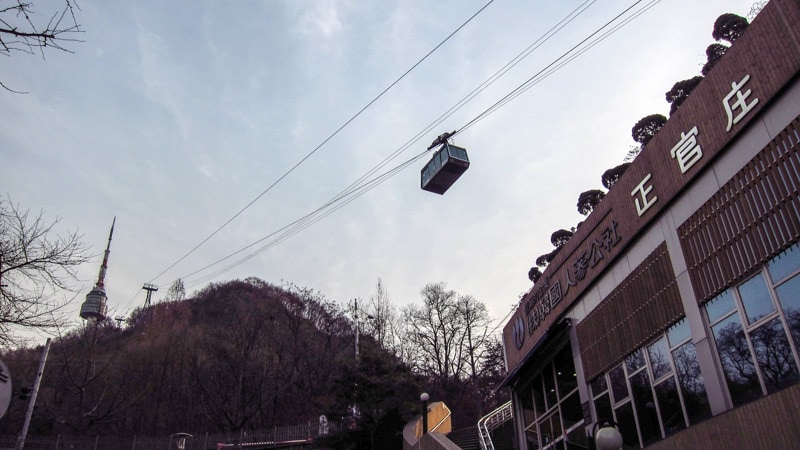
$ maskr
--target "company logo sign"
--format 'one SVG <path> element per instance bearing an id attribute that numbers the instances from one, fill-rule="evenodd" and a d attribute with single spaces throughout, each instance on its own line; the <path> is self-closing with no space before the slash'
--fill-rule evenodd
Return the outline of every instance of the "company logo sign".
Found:
<path id="1" fill-rule="evenodd" d="M 512 332 L 513 332 L 513 339 L 517 350 L 521 349 L 523 345 L 525 337 L 525 322 L 522 317 L 518 316 L 516 319 Z"/>

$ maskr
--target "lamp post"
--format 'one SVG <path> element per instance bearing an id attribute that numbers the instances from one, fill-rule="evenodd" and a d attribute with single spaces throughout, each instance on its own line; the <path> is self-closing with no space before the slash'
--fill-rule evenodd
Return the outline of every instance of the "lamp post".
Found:
<path id="1" fill-rule="evenodd" d="M 176 445 L 179 450 L 185 450 L 186 446 L 186 442 L 187 438 L 190 439 L 194 437 L 190 434 L 181 432 L 179 433 L 175 433 L 170 436 L 170 444 L 174 441 Z"/>
<path id="2" fill-rule="evenodd" d="M 422 435 L 424 436 L 428 431 L 428 414 L 427 414 L 429 395 L 426 393 L 422 393 L 420 396 L 420 400 L 422 404 Z"/>
<path id="3" fill-rule="evenodd" d="M 597 450 L 620 450 L 623 444 L 623 438 L 614 421 L 607 419 L 599 419 L 592 428 L 591 434 L 589 437 L 590 449 Z"/>

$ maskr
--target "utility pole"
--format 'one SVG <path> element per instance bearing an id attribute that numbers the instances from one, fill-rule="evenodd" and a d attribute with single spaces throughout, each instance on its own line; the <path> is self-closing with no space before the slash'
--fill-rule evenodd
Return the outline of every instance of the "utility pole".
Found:
<path id="1" fill-rule="evenodd" d="M 31 419 L 37 396 L 45 365 L 49 351 L 51 342 L 51 338 L 48 338 L 44 347 L 37 374 L 31 394 L 27 411 L 24 422 L 22 431 L 17 441 L 16 450 L 23 450 L 27 434 Z"/>
<path id="2" fill-rule="evenodd" d="M 353 315 L 355 331 L 355 357 L 357 361 L 359 357 L 359 345 L 360 325 L 360 321 L 358 305 L 358 300 L 354 298 L 353 309 Z M 367 314 L 365 318 L 368 319 L 375 319 L 372 315 Z"/>
<path id="3" fill-rule="evenodd" d="M 359 324 L 358 307 L 358 303 L 357 299 L 354 299 L 354 311 L 355 333 L 355 359 L 358 360 L 359 356 Z"/>
<path id="4" fill-rule="evenodd" d="M 146 308 L 150 306 L 151 306 L 151 300 L 152 292 L 158 291 L 158 287 L 156 285 L 148 283 L 145 283 L 142 288 L 142 289 L 147 291 L 145 303 L 144 307 Z"/>

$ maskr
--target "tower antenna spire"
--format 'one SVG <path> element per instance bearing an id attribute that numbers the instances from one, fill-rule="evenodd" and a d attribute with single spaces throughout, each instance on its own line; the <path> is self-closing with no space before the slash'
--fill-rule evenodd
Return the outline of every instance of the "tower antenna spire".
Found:
<path id="1" fill-rule="evenodd" d="M 103 261 L 100 270 L 96 286 L 100 287 L 104 287 L 104 282 L 107 270 L 108 264 L 108 260 L 110 252 L 110 247 L 113 235 L 116 217 L 114 217 L 110 231 L 108 239 L 107 247 L 105 251 Z"/>
<path id="2" fill-rule="evenodd" d="M 116 217 L 114 217 L 109 235 L 108 241 L 103 260 L 100 269 L 97 282 L 94 288 L 86 295 L 86 299 L 81 306 L 80 317 L 93 323 L 104 321 L 107 317 L 107 297 L 104 284 L 108 266 L 108 260 L 110 252 L 110 247 L 114 229 Z"/>

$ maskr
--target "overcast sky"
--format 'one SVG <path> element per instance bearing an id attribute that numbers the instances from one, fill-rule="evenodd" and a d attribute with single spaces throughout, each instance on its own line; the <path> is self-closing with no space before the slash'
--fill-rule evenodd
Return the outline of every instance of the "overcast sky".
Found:
<path id="1" fill-rule="evenodd" d="M 746 17 L 754 0 L 663 0 L 589 50 L 486 117 L 482 113 L 633 4 L 635 0 L 495 1 L 331 139 L 334 133 L 488 2 L 484 0 L 418 1 L 94 1 L 81 0 L 77 17 L 83 42 L 66 44 L 71 53 L 48 51 L 44 56 L 17 53 L 3 60 L 0 81 L 25 95 L 0 90 L 0 194 L 50 220 L 61 217 L 60 228 L 80 231 L 96 258 L 80 269 L 83 284 L 73 305 L 75 322 L 80 304 L 96 278 L 112 219 L 117 218 L 106 283 L 111 316 L 125 316 L 144 302 L 143 282 L 153 282 L 163 287 L 153 298 L 159 300 L 173 280 L 183 277 L 189 294 L 212 282 L 255 276 L 275 284 L 287 282 L 314 289 L 341 305 L 354 298 L 368 299 L 380 277 L 396 306 L 422 302 L 419 292 L 426 283 L 444 281 L 452 289 L 483 301 L 498 324 L 531 284 L 526 274 L 538 256 L 551 250 L 550 233 L 578 224 L 577 196 L 587 189 L 602 188 L 600 174 L 621 163 L 632 144 L 631 127 L 643 116 L 670 111 L 663 95 L 675 82 L 699 75 L 715 18 L 729 11 Z M 439 133 L 465 128 L 454 141 L 468 150 L 472 166 L 443 197 L 420 190 L 420 171 L 428 155 L 310 227 L 225 270 L 269 243 L 268 239 L 202 272 L 186 276 L 275 232 L 319 208 L 390 155 L 405 149 L 381 171 L 392 169 L 422 153 Z M 436 120 L 583 4 L 586 10 L 475 98 L 437 125 Z M 162 273 L 250 203 L 250 207 L 180 263 Z M 55 1 L 34 2 L 41 20 Z M 285 173 L 318 147 L 317 151 L 277 184 Z M 637 11 L 653 2 L 641 1 L 631 11 Z"/>

